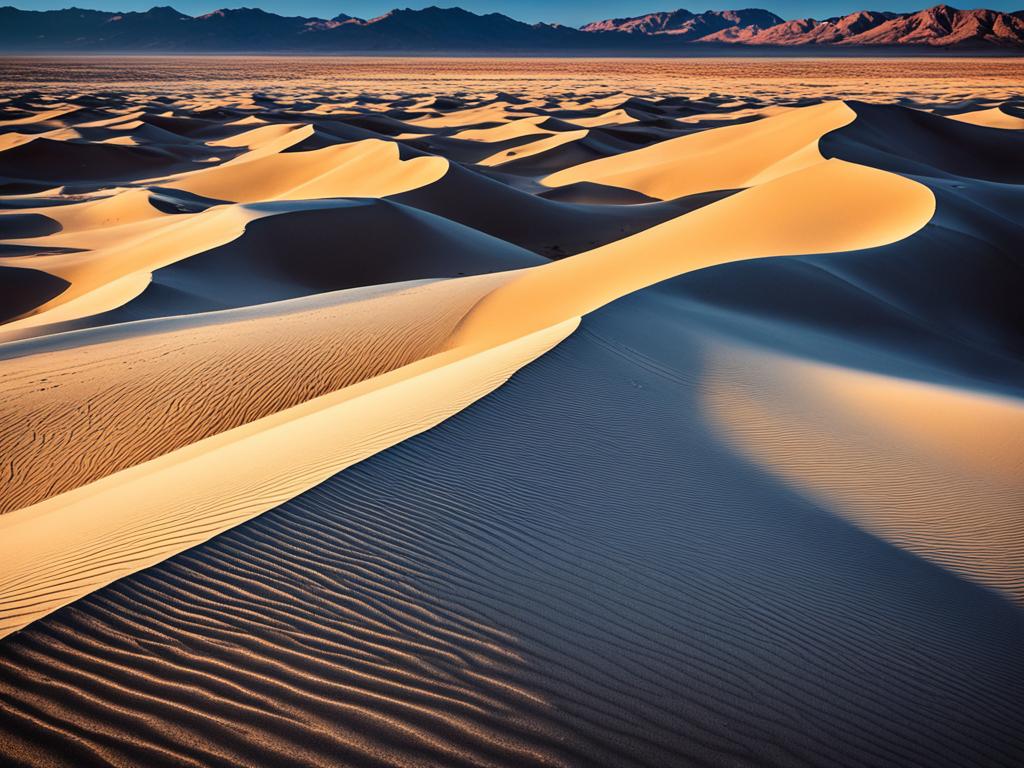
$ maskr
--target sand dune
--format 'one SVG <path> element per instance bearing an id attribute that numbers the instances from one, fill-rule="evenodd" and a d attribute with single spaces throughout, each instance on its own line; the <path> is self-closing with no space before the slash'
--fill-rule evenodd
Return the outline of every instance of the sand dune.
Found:
<path id="1" fill-rule="evenodd" d="M 64 234 L 113 227 L 135 222 L 163 218 L 160 210 L 151 205 L 149 192 L 142 189 L 113 189 L 94 199 L 88 199 L 76 203 L 25 210 L 51 220 L 56 224 L 58 232 Z"/>
<path id="2" fill-rule="evenodd" d="M 950 115 L 952 119 L 980 126 L 1016 130 L 1024 129 L 1024 114 L 1020 114 L 1020 109 L 1011 111 L 1001 106 L 997 106 L 986 109 L 976 110 L 960 114 Z"/>
<path id="3" fill-rule="evenodd" d="M 849 106 L 864 119 L 853 122 L 846 130 L 837 131 L 822 142 L 822 151 L 829 156 L 841 156 L 854 162 L 870 158 L 875 165 L 896 172 L 934 177 L 959 177 L 1019 185 L 1024 179 L 1024 135 L 1015 131 L 991 130 L 907 108 L 880 109 L 877 105 L 853 103 Z"/>
<path id="4" fill-rule="evenodd" d="M 448 165 L 443 158 L 417 158 L 401 161 L 397 144 L 368 139 L 364 142 L 290 154 L 277 153 L 244 162 L 239 158 L 233 163 L 158 181 L 160 185 L 214 199 L 238 202 L 253 202 L 261 200 L 294 200 L 333 197 L 380 197 L 396 194 L 428 184 L 443 175 Z"/>
<path id="5" fill-rule="evenodd" d="M 462 323 L 451 344 L 460 344 L 463 331 L 468 335 L 486 334 L 503 338 L 560 321 L 563 314 L 579 317 L 623 295 L 682 273 L 722 263 L 757 257 L 843 251 L 879 246 L 907 237 L 927 223 L 935 209 L 934 197 L 928 188 L 902 177 L 837 160 L 823 161 L 715 203 L 627 239 L 583 254 L 521 273 L 486 297 Z M 750 224 L 742 228 L 728 226 L 737 219 Z M 885 207 L 876 206 L 882 196 L 888 201 Z"/>
<path id="6" fill-rule="evenodd" d="M 452 277 L 500 271 L 540 263 L 544 260 L 528 251 L 447 220 L 387 200 L 341 199 L 307 204 L 299 209 L 289 202 L 264 203 L 234 239 L 217 246 L 222 237 L 210 237 L 211 248 L 195 247 L 199 252 L 163 266 L 153 264 L 145 289 L 135 297 L 108 311 L 46 325 L 38 324 L 21 335 L 35 335 L 149 318 L 240 307 L 350 288 L 434 277 Z M 347 233 L 343 241 L 335 239 L 339 230 Z M 400 233 L 401 243 L 386 233 Z"/>
<path id="7" fill-rule="evenodd" d="M 759 765 L 862 765 L 865 753 L 884 763 L 1013 765 L 1023 746 L 1018 692 L 1024 673 L 1016 648 L 1024 633 L 1019 611 L 1003 600 L 853 528 L 776 484 L 713 440 L 692 393 L 709 336 L 693 331 L 682 306 L 649 290 L 586 318 L 583 329 L 499 390 L 438 428 L 356 465 L 302 496 L 209 542 L 85 598 L 7 639 L 0 661 L 0 688 L 19 728 L 0 731 L 11 751 L 39 763 L 60 747 L 80 762 L 123 759 L 163 766 L 185 759 L 231 762 L 286 760 L 310 766 L 339 759 L 373 765 L 399 760 L 428 765 L 731 765 L 738 754 Z M 246 735 L 252 727 L 265 739 L 256 747 Z"/>
<path id="8" fill-rule="evenodd" d="M 1024 401 L 784 359 L 761 358 L 739 352 L 708 363 L 707 410 L 738 449 L 773 470 L 793 486 L 883 538 L 983 584 L 1001 590 L 1024 604 L 1024 522 L 1018 513 L 1024 503 Z"/>
<path id="9" fill-rule="evenodd" d="M 519 146 L 513 149 L 504 150 L 482 160 L 478 163 L 484 166 L 498 166 L 550 151 L 567 143 L 579 141 L 589 135 L 587 130 L 556 133 Z"/>
<path id="10" fill-rule="evenodd" d="M 39 137 L 0 152 L 0 176 L 31 182 L 38 182 L 43 185 L 57 181 L 115 180 L 129 180 L 191 165 L 186 159 L 165 151 L 143 147 L 129 147 L 98 143 L 75 143 Z"/>
<path id="11" fill-rule="evenodd" d="M 501 63 L 456 62 L 429 77 L 388 60 L 307 60 L 308 79 L 273 83 L 254 59 L 240 88 L 236 59 L 150 62 L 133 64 L 160 83 L 74 91 L 80 72 L 110 78 L 105 59 L 78 63 L 47 85 L 50 64 L 4 63 L 38 91 L 0 89 L 0 758 L 24 765 L 759 765 L 1018 765 L 1021 755 L 1024 454 L 1024 263 L 1024 142 L 1009 68 L 978 62 L 980 87 L 942 81 L 935 63 L 851 65 L 834 89 L 812 85 L 826 75 L 807 62 L 747 64 L 748 88 L 734 62 L 592 64 Z M 688 80 L 664 79 L 677 66 L 694 67 Z"/>
<path id="12" fill-rule="evenodd" d="M 598 160 L 556 173 L 544 179 L 545 185 L 556 186 L 585 181 L 626 188 L 660 199 L 666 199 L 718 189 L 731 189 L 755 186 L 821 161 L 817 143 L 821 136 L 850 122 L 856 116 L 843 102 L 827 102 L 819 105 L 792 111 L 747 124 L 728 126 L 719 130 L 685 136 L 614 157 Z"/>
<path id="13" fill-rule="evenodd" d="M 532 194 L 470 169 L 452 165 L 441 179 L 428 186 L 395 196 L 396 201 L 452 220 L 525 248 L 548 258 L 560 258 L 577 254 L 636 233 L 693 209 L 693 202 L 686 199 L 658 205 L 643 205 L 618 206 L 563 203 Z M 710 201 L 706 198 L 699 198 L 699 205 Z"/>
<path id="14" fill-rule="evenodd" d="M 362 301 L 344 293 L 308 303 L 302 301 L 277 309 L 271 304 L 259 315 L 236 321 L 215 315 L 203 326 L 190 325 L 176 333 L 173 322 L 140 326 L 135 333 L 117 340 L 90 344 L 88 332 L 78 335 L 75 348 L 0 361 L 4 370 L 2 442 L 7 474 L 2 511 L 20 508 L 207 437 L 426 357 L 441 347 L 462 315 L 489 289 L 487 279 L 435 283 L 393 291 Z M 72 441 L 64 450 L 83 459 L 55 476 L 52 461 L 62 461 L 52 445 Z M 56 396 L 70 407 L 52 408 Z"/>
<path id="15" fill-rule="evenodd" d="M 168 392 L 154 404 L 165 416 L 155 435 L 136 414 L 134 423 L 89 419 L 79 447 L 92 458 L 76 477 L 65 473 L 65 482 L 87 482 L 128 465 L 131 469 L 36 504 L 30 502 L 32 474 L 21 474 L 21 461 L 39 468 L 22 448 L 9 465 L 15 504 L 31 504 L 1 517 L 6 561 L 0 573 L 0 633 L 4 635 L 116 579 L 145 568 L 240 523 L 313 486 L 338 471 L 402 439 L 427 429 L 502 383 L 514 370 L 547 350 L 576 327 L 570 322 L 475 354 L 448 354 L 431 359 L 420 334 L 438 333 L 436 324 L 401 328 L 395 352 L 369 362 L 352 343 L 344 346 L 351 367 L 331 380 L 318 370 L 319 382 L 294 369 L 286 382 L 267 380 L 270 393 L 241 404 L 243 412 L 224 412 L 221 396 L 239 401 L 229 387 L 214 396 L 204 423 L 185 392 Z M 204 440 L 218 426 L 223 429 L 276 410 L 276 415 Z M 135 449 L 133 456 L 103 450 L 106 435 L 117 435 L 118 447 Z M 226 375 L 243 377 L 265 362 L 256 358 L 254 369 L 214 373 L 214 382 Z M 278 446 L 301 445 L 303 450 L 282 458 Z M 147 396 L 153 392 L 123 394 L 121 401 Z M 364 331 L 361 341 L 387 345 Z M 168 439 L 188 446 L 171 453 Z M 42 481 L 47 494 L 65 490 Z M 291 410 L 286 402 L 313 397 Z M 53 423 L 34 426 L 38 432 L 54 429 Z M 149 370 L 149 381 L 160 389 L 168 383 L 153 379 Z M 401 366 L 419 356 L 423 364 Z M 174 421 L 188 421 L 173 434 Z M 139 464 L 158 453 L 163 457 Z M 185 417 L 177 417 L 179 402 Z M 332 392 L 318 399 L 317 391 Z M 102 410 L 103 397 L 94 400 Z M 150 338 L 150 348 L 161 349 Z"/>

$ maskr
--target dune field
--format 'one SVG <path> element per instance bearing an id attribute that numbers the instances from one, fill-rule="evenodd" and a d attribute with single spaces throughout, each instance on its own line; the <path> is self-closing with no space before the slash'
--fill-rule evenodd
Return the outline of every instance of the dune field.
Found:
<path id="1" fill-rule="evenodd" d="M 0 765 L 22 766 L 1024 766 L 1024 64 L 1018 59 L 649 60 L 164 57 L 27 58 L 0 59 Z"/>

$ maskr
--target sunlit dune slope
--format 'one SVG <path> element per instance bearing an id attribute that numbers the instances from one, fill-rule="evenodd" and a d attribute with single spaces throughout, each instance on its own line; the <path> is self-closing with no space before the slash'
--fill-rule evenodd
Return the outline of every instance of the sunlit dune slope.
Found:
<path id="1" fill-rule="evenodd" d="M 169 239 L 159 233 L 148 239 L 189 244 L 175 254 L 180 258 L 142 265 L 148 283 L 139 294 L 107 310 L 75 318 L 52 311 L 10 326 L 10 332 L 32 335 L 146 318 L 239 307 L 355 287 L 434 277 L 452 277 L 498 271 L 541 263 L 542 259 L 532 253 L 459 224 L 388 200 L 363 198 L 307 202 L 299 207 L 289 202 L 265 203 L 238 211 L 227 209 L 226 216 L 210 211 L 225 226 L 205 228 L 210 239 Z M 71 272 L 72 263 L 112 264 L 116 254 L 108 251 L 95 255 L 73 255 L 62 260 L 69 267 L 58 272 L 79 280 L 79 290 L 95 275 L 89 271 Z M 125 267 L 138 266 L 130 261 L 131 251 L 120 250 L 125 254 Z M 50 268 L 56 270 L 59 259 L 49 259 Z M 224 242 L 224 231 L 238 236 Z"/>
<path id="2" fill-rule="evenodd" d="M 428 184 L 443 175 L 449 164 L 441 157 L 418 157 L 407 160 L 400 159 L 398 146 L 391 142 L 369 139 L 361 142 L 298 153 L 273 153 L 252 159 L 240 158 L 234 162 L 159 181 L 160 185 L 210 198 L 235 202 L 253 202 L 261 200 L 294 200 L 336 197 L 380 197 L 399 193 Z"/>
<path id="3" fill-rule="evenodd" d="M 821 161 L 816 142 L 821 136 L 852 121 L 856 116 L 844 103 L 835 101 L 784 113 L 754 122 L 703 132 L 658 143 L 650 147 L 588 163 L 553 174 L 543 180 L 547 186 L 558 186 L 585 181 L 626 188 L 660 199 L 666 199 L 717 189 L 732 189 L 753 186 Z"/>
<path id="4" fill-rule="evenodd" d="M 722 200 L 672 221 L 597 250 L 521 273 L 488 296 L 463 322 L 459 332 L 476 338 L 485 331 L 498 339 L 592 311 L 625 294 L 688 271 L 732 261 L 767 256 L 843 251 L 883 245 L 906 237 L 924 226 L 934 213 L 934 195 L 924 186 L 895 175 L 837 160 L 818 163 Z M 889 202 L 883 208 L 876 204 L 881 197 Z M 451 343 L 461 343 L 459 333 Z"/>
<path id="5" fill-rule="evenodd" d="M 292 376 L 254 403 L 239 399 L 254 422 L 187 444 L 182 448 L 0 518 L 5 562 L 0 570 L 0 635 L 8 634 L 94 590 L 205 541 L 314 486 L 344 468 L 436 424 L 502 384 L 517 369 L 548 350 L 575 329 L 576 321 L 571 321 L 475 354 L 450 353 L 426 358 L 427 349 L 408 353 L 419 339 L 405 327 L 398 356 L 375 355 L 372 368 L 340 374 L 345 380 L 296 381 Z M 143 457 L 105 454 L 83 471 L 95 474 L 120 462 L 139 460 Z M 147 449 L 167 449 L 165 441 L 174 437 L 161 429 Z M 276 396 L 278 412 L 259 420 L 259 408 Z M 299 405 L 287 409 L 282 398 L 304 386 Z M 438 331 L 437 319 L 428 324 L 421 319 L 420 335 Z M 365 332 L 361 343 L 381 345 L 381 339 Z M 360 350 L 358 342 L 345 350 L 350 362 Z M 143 426 L 127 445 L 148 436 Z M 194 422 L 181 425 L 196 440 Z M 221 414 L 219 419 L 238 421 L 238 414 Z M 168 412 L 167 424 L 174 424 L 177 411 Z M 281 454 L 282 445 L 298 449 Z M 444 299 L 427 293 L 419 298 Z M 140 429 L 123 422 L 121 429 Z M 399 368 L 415 356 L 420 360 Z M 318 388 L 329 393 L 316 398 Z"/>
<path id="6" fill-rule="evenodd" d="M 645 766 L 1019 766 L 1024 749 L 1024 572 L 1024 384 L 1024 174 L 1017 63 L 949 61 L 680 61 L 309 59 L 134 57 L 131 77 L 156 72 L 153 83 L 112 83 L 119 61 L 75 61 L 53 81 L 0 88 L 0 759 L 18 765 L 218 765 Z M 52 63 L 2 61 L 13 82 L 55 75 Z"/>
<path id="7" fill-rule="evenodd" d="M 179 333 L 173 320 L 135 326 L 123 338 L 91 344 L 88 330 L 77 335 L 74 348 L 1 360 L 3 386 L 0 435 L 7 471 L 2 511 L 17 509 L 229 429 L 426 357 L 443 345 L 457 322 L 488 290 L 487 277 L 396 288 L 363 298 L 361 293 L 336 294 L 277 307 L 237 320 L 215 314 L 203 325 L 187 324 Z M 68 455 L 82 457 L 71 466 L 63 464 Z"/>
<path id="8" fill-rule="evenodd" d="M 173 133 L 209 166 L 167 176 L 137 170 L 116 185 L 30 194 L 15 190 L 0 218 L 8 233 L 0 265 L 15 270 L 34 301 L 0 329 L 0 422 L 10 488 L 3 501 L 10 550 L 32 552 L 55 526 L 69 533 L 47 543 L 46 561 L 71 565 L 72 579 L 54 570 L 31 573 L 30 558 L 11 559 L 4 581 L 20 590 L 3 611 L 9 632 L 89 591 L 203 541 L 314 485 L 345 466 L 427 428 L 487 393 L 572 331 L 579 318 L 634 292 L 696 270 L 769 257 L 855 253 L 863 265 L 927 231 L 943 239 L 965 209 L 936 221 L 936 192 L 912 175 L 927 165 L 939 178 L 969 178 L 984 186 L 970 192 L 1002 212 L 1017 173 L 1015 160 L 998 167 L 997 155 L 1017 150 L 1016 134 L 905 109 L 835 101 L 778 109 L 710 98 L 707 102 L 630 100 L 600 109 L 561 109 L 554 120 L 512 100 L 406 105 L 381 114 L 287 107 L 265 125 L 244 120 L 250 106 L 206 107 L 190 117 L 170 111 L 145 124 Z M 924 523 L 909 506 L 902 514 L 916 521 L 890 538 L 904 545 Z M 106 537 L 131 521 L 125 547 L 104 552 Z M 256 462 L 282 439 L 306 448 Z M 993 584 L 987 565 L 949 565 Z M 948 151 L 960 140 L 978 146 L 974 167 L 967 151 Z M 1010 484 L 992 498 L 992 509 L 1015 492 Z M 487 145 L 523 140 L 514 147 L 488 154 Z M 118 511 L 92 521 L 88 512 L 101 506 Z M 473 162 L 431 154 L 448 147 Z M 552 176 L 542 170 L 551 163 L 570 166 Z M 605 155 L 581 164 L 575 152 Z M 362 138 L 368 130 L 401 139 Z M 203 522 L 203 505 L 220 511 Z M 1011 236 L 996 226 L 999 243 Z"/>
<path id="9" fill-rule="evenodd" d="M 1024 505 L 1024 401 L 799 361 L 734 351 L 709 361 L 704 387 L 707 412 L 732 447 L 778 475 L 795 489 L 876 534 L 945 567 L 1024 601 L 1024 522 L 1018 512 Z"/>
<path id="10" fill-rule="evenodd" d="M 11 705 L 0 741 L 29 763 L 65 755 L 173 766 L 181 754 L 308 765 L 401 760 L 439 765 L 594 766 L 734 765 L 739 753 L 777 768 L 807 764 L 855 766 L 867 760 L 935 766 L 1013 765 L 1024 744 L 1018 691 L 1024 678 L 1024 620 L 1010 602 L 857 528 L 781 483 L 720 441 L 707 422 L 698 396 L 706 354 L 718 344 L 722 326 L 712 309 L 703 317 L 660 286 L 633 294 L 585 318 L 579 331 L 489 395 L 434 429 L 371 457 L 246 524 L 93 593 L 5 639 L 0 661 L 0 696 Z M 54 735 L 52 723 L 72 723 L 81 736 Z M 111 722 L 111 707 L 146 712 Z"/>
<path id="11" fill-rule="evenodd" d="M 1016 130 L 1024 129 L 1024 117 L 1019 108 L 1015 113 L 998 106 L 990 108 L 972 111 L 954 115 L 950 115 L 951 119 L 971 124 L 987 127 Z"/>

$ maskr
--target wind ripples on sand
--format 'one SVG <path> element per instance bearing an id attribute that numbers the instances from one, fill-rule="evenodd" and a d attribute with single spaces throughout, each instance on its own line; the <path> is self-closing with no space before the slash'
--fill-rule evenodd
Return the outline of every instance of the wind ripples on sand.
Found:
<path id="1" fill-rule="evenodd" d="M 1013 765 L 1024 749 L 1017 693 L 1024 671 L 1014 649 L 1024 636 L 1024 620 L 1009 603 L 852 528 L 810 505 L 710 440 L 699 406 L 700 341 L 677 325 L 659 341 L 647 340 L 637 316 L 665 309 L 663 296 L 618 304 L 482 402 L 437 428 L 358 465 L 271 513 L 79 601 L 7 641 L 2 662 L 2 694 L 12 716 L 2 738 L 32 763 L 52 759 L 71 737 L 81 759 L 173 764 L 183 756 L 208 764 L 290 763 L 577 765 L 753 764 L 762 765 L 963 764 Z M 108 712 L 146 712 L 128 729 Z"/>
<path id="2" fill-rule="evenodd" d="M 0 483 L 0 761 L 14 765 L 245 766 L 1006 766 L 1024 765 L 1024 615 L 1021 611 L 1024 270 L 1020 262 L 1024 135 L 1014 62 L 970 61 L 955 79 L 947 62 L 450 61 L 438 72 L 395 60 L 137 59 L 133 89 L 109 87 L 123 60 L 51 61 L 0 62 L 21 89 L 0 106 L 0 294 Z M 94 93 L 72 92 L 83 78 L 107 85 Z M 879 103 L 827 101 L 859 94 Z"/>

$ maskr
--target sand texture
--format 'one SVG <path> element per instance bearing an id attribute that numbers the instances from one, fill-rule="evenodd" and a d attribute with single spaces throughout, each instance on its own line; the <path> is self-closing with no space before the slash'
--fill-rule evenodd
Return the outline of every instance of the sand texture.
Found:
<path id="1" fill-rule="evenodd" d="M 0 763 L 30 766 L 1018 766 L 1024 763 L 1024 105 L 1016 60 L 815 61 L 617 61 L 314 59 L 144 58 L 126 59 L 6 60 L 0 96 Z"/>

